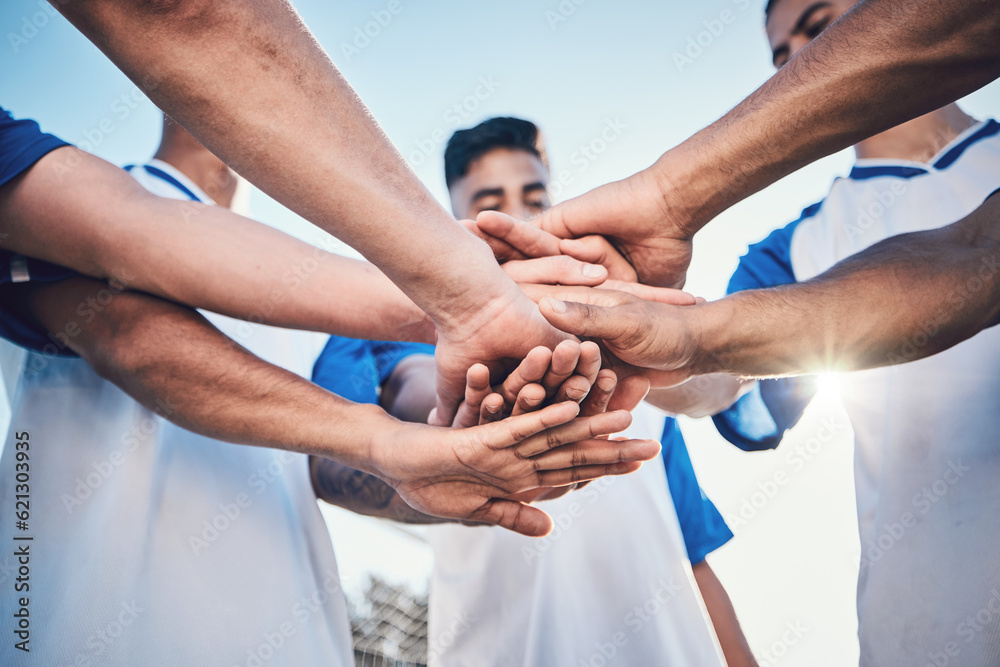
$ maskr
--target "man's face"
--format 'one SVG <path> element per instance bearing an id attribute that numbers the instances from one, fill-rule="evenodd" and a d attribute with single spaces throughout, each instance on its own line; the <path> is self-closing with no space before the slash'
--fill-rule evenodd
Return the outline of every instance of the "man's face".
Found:
<path id="1" fill-rule="evenodd" d="M 773 62 L 776 68 L 781 68 L 792 56 L 803 48 L 826 28 L 855 5 L 857 0 L 834 0 L 829 2 L 813 0 L 779 0 L 772 8 L 766 26 L 766 30 L 772 51 Z"/>
<path id="2" fill-rule="evenodd" d="M 471 163 L 467 175 L 451 184 L 450 191 L 453 214 L 459 219 L 473 219 L 480 211 L 495 210 L 523 220 L 529 219 L 548 209 L 551 205 L 547 191 L 550 174 L 539 158 L 527 151 L 518 149 L 497 148 L 490 151 Z"/>

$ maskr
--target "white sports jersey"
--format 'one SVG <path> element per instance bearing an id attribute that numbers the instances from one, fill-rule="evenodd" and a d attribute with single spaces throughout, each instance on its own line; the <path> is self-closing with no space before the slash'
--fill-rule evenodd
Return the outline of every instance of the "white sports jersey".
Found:
<path id="1" fill-rule="evenodd" d="M 599 479 L 582 489 L 541 505 L 552 517 L 556 526 L 547 538 L 529 538 L 502 529 L 443 525 L 430 527 L 429 534 L 435 558 L 430 594 L 429 627 L 429 667 L 497 667 L 696 666 L 724 665 L 715 635 L 706 620 L 701 599 L 692 580 L 677 515 L 667 485 L 662 459 L 657 458 L 632 475 Z M 634 423 L 625 436 L 658 439 L 663 427 L 663 414 L 644 405 L 633 413 Z"/>
<path id="2" fill-rule="evenodd" d="M 854 428 L 856 447 L 855 474 L 862 558 L 858 586 L 858 605 L 861 664 L 867 667 L 970 665 L 1000 665 L 1000 394 L 1000 327 L 994 327 L 934 357 L 898 366 L 845 374 L 841 378 L 842 400 Z M 990 121 L 972 126 L 926 164 L 861 159 L 848 178 L 836 180 L 826 200 L 805 210 L 802 218 L 751 248 L 734 276 L 730 290 L 808 280 L 847 257 L 890 236 L 945 226 L 969 214 L 1000 186 L 1000 124 Z M 761 400 L 773 387 L 790 386 L 793 382 L 767 381 L 716 420 L 722 433 L 737 443 L 741 424 L 755 424 L 759 435 L 761 421 L 751 414 L 785 402 L 786 410 L 771 409 L 772 445 L 798 416 L 787 418 L 788 392 L 775 391 Z M 897 356 L 907 359 L 935 333 L 934 323 L 928 323 L 899 348 Z M 746 437 L 747 448 L 768 439 Z M 1000 271 L 999 263 L 983 270 Z"/>
<path id="3" fill-rule="evenodd" d="M 30 535 L 30 654 L 15 649 L 9 638 L 0 644 L 0 665 L 66 666 L 287 666 L 348 667 L 353 664 L 350 630 L 332 546 L 313 494 L 305 456 L 276 450 L 223 443 L 188 432 L 142 407 L 80 360 L 29 354 L 13 410 L 13 418 L 2 461 L 2 506 L 9 516 L 13 510 L 16 442 L 30 442 L 31 517 L 27 531 L 16 531 L 11 520 L 0 521 L 0 540 L 9 547 L 14 536 Z M 208 314 L 214 325 L 262 358 L 307 378 L 326 336 L 264 327 Z M 155 161 L 149 166 L 168 175 L 166 180 L 138 166 L 133 172 L 154 193 L 179 199 L 185 189 L 207 203 L 204 193 L 171 166 Z M 0 563 L 9 586 L 11 559 Z M 11 596 L 4 593 L 5 609 L 10 609 Z"/>

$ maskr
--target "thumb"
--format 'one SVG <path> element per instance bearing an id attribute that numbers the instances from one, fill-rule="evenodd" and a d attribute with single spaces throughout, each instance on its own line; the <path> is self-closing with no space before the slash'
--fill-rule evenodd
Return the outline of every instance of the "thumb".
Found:
<path id="1" fill-rule="evenodd" d="M 464 397 L 465 381 L 464 374 L 460 377 L 447 371 L 444 365 L 437 365 L 436 388 L 437 392 L 435 406 L 432 411 L 437 425 L 444 426 L 450 425 L 453 421 L 459 405 Z"/>
<path id="2" fill-rule="evenodd" d="M 548 514 L 537 508 L 515 501 L 494 498 L 489 500 L 472 515 L 469 519 L 499 526 L 517 533 L 532 537 L 545 537 L 552 529 L 553 523 Z"/>
<path id="3" fill-rule="evenodd" d="M 568 301 L 563 301 L 549 297 L 545 297 L 539 301 L 539 309 L 543 316 L 555 327 L 565 332 L 579 336 L 601 339 L 614 339 L 619 332 L 620 328 L 617 324 L 617 318 L 613 316 L 608 308 L 587 304 Z"/>

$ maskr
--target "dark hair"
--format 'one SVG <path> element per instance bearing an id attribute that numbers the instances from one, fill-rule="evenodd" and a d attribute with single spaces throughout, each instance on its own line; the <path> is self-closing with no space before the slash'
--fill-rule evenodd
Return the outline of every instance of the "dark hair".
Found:
<path id="1" fill-rule="evenodd" d="M 764 10 L 765 19 L 765 23 L 766 23 L 774 6 L 779 0 L 767 0 Z"/>
<path id="2" fill-rule="evenodd" d="M 512 117 L 496 117 L 487 120 L 470 129 L 458 130 L 452 135 L 447 144 L 444 155 L 446 183 L 449 188 L 455 181 L 467 175 L 470 165 L 485 154 L 497 148 L 505 148 L 523 150 L 537 156 L 548 169 L 548 161 L 539 129 L 535 124 L 529 121 Z"/>

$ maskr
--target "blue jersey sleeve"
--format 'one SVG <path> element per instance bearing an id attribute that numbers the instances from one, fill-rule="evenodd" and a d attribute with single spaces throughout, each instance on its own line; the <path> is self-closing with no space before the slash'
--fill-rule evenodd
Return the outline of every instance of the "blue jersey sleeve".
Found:
<path id="1" fill-rule="evenodd" d="M 73 352 L 49 336 L 47 332 L 18 306 L 17 301 L 20 296 L 15 285 L 19 283 L 36 282 L 53 282 L 79 275 L 74 271 L 5 250 L 0 251 L 0 336 L 28 349 L 61 356 L 76 356 Z M 15 120 L 8 111 L 0 108 L 0 187 L 26 171 L 44 156 L 53 150 L 69 144 L 54 136 L 43 133 L 35 121 L 26 119 Z"/>
<path id="2" fill-rule="evenodd" d="M 372 347 L 375 360 L 375 365 L 380 385 L 386 382 L 399 363 L 405 358 L 417 354 L 434 355 L 435 347 L 429 344 L 406 342 L 396 342 L 380 341 L 374 343 Z"/>
<path id="3" fill-rule="evenodd" d="M 786 432 L 798 422 L 816 390 L 815 380 L 812 376 L 758 381 L 755 387 L 727 409 L 712 417 L 719 433 L 731 443 L 747 452 L 777 447 Z M 791 262 L 791 243 L 795 230 L 801 222 L 816 215 L 822 206 L 820 202 L 804 209 L 800 218 L 783 228 L 773 232 L 763 241 L 752 246 L 742 258 L 731 279 L 727 290 L 729 294 L 749 289 L 772 287 L 796 282 Z"/>
<path id="4" fill-rule="evenodd" d="M 316 362 L 313 370 L 312 381 L 335 394 L 357 403 L 377 404 L 379 383 L 371 341 L 361 340 L 337 336 L 331 336 Z"/>
<path id="5" fill-rule="evenodd" d="M 14 119 L 10 113 L 0 107 L 0 187 L 27 170 L 45 155 L 55 149 L 68 145 L 65 141 L 41 131 L 37 122 L 27 119 Z"/>
<path id="6" fill-rule="evenodd" d="M 414 354 L 434 354 L 434 346 L 423 344 L 360 340 L 332 335 L 314 366 L 312 378 L 313 382 L 342 397 L 358 403 L 378 404 L 379 400 L 379 389 L 403 358 Z"/>
<path id="7" fill-rule="evenodd" d="M 693 565 L 704 561 L 707 555 L 729 541 L 733 535 L 717 508 L 704 494 L 699 485 L 683 437 L 675 419 L 667 417 L 663 434 L 661 455 L 664 463 L 669 489 L 679 521 L 689 560 Z"/>

